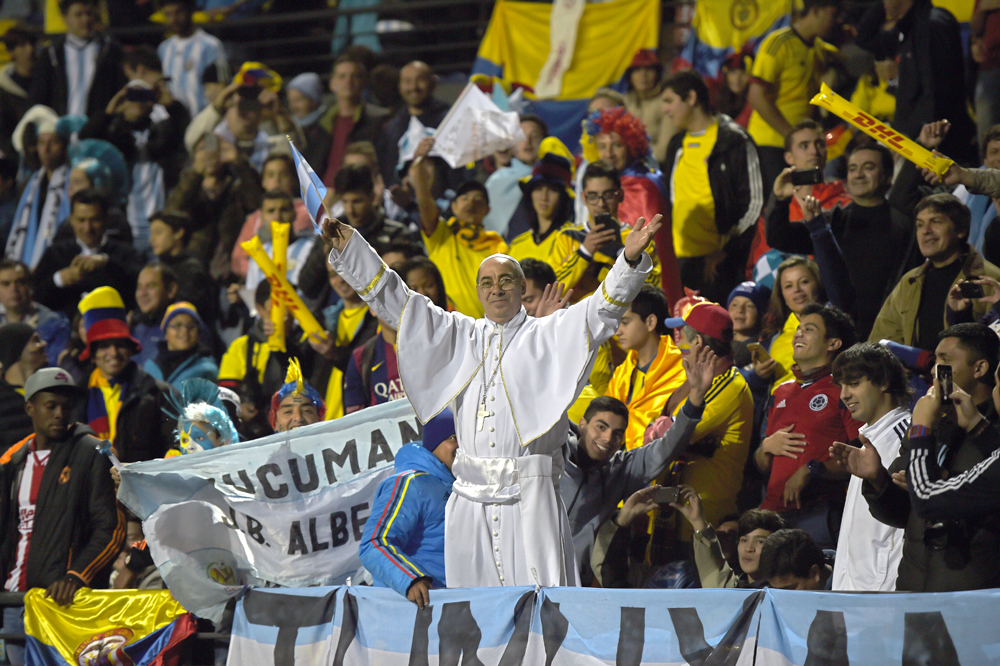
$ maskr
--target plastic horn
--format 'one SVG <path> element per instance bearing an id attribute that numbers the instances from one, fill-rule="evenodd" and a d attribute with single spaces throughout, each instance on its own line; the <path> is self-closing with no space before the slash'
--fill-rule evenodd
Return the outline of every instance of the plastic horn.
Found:
<path id="1" fill-rule="evenodd" d="M 272 299 L 282 300 L 295 319 L 298 321 L 306 335 L 315 334 L 321 337 L 325 337 L 325 333 L 322 327 L 305 305 L 283 273 L 278 271 L 264 250 L 259 238 L 255 236 L 241 245 L 256 262 L 271 285 Z"/>
<path id="2" fill-rule="evenodd" d="M 811 104 L 824 108 L 877 140 L 891 150 L 899 154 L 919 167 L 929 169 L 941 177 L 954 162 L 949 159 L 937 156 L 916 142 L 891 128 L 888 124 L 881 122 L 831 90 L 826 84 L 822 84 L 820 93 L 812 98 Z"/>
<path id="3" fill-rule="evenodd" d="M 278 273 L 285 276 L 287 272 L 287 253 L 290 225 L 271 220 L 272 254 L 272 260 Z M 274 327 L 274 332 L 269 336 L 268 341 L 269 346 L 272 351 L 286 352 L 285 328 L 284 323 L 287 313 L 286 303 L 279 299 L 272 299 L 270 316 Z"/>

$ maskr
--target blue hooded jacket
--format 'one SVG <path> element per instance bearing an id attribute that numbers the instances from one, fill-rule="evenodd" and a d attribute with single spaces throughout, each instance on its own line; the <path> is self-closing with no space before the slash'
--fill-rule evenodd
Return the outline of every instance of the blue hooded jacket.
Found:
<path id="1" fill-rule="evenodd" d="M 412 583 L 419 578 L 430 578 L 433 589 L 446 587 L 444 559 L 444 529 L 445 505 L 451 493 L 454 477 L 444 464 L 420 443 L 411 443 L 401 448 L 395 459 L 395 474 L 380 482 L 359 549 L 360 560 L 373 576 L 375 586 L 390 587 L 404 597 Z"/>

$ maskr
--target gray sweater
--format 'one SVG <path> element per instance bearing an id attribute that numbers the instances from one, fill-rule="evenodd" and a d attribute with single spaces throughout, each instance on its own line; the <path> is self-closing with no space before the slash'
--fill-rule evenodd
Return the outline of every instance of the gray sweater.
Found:
<path id="1" fill-rule="evenodd" d="M 663 437 L 644 446 L 629 451 L 621 450 L 604 463 L 593 463 L 586 454 L 575 432 L 570 432 L 568 442 L 563 445 L 564 473 L 560 481 L 560 493 L 567 510 L 573 535 L 576 562 L 585 586 L 594 578 L 590 570 L 591 552 L 599 527 L 616 513 L 619 503 L 626 500 L 635 492 L 648 485 L 662 473 L 668 465 L 684 452 L 697 425 L 701 419 L 704 408 L 685 403 L 673 424 Z M 579 463 L 583 459 L 583 468 Z"/>

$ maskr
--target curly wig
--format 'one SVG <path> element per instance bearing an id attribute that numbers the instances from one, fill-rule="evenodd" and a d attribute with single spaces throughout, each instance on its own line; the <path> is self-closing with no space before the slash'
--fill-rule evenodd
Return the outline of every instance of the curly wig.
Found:
<path id="1" fill-rule="evenodd" d="M 646 132 L 646 127 L 642 120 L 632 114 L 622 107 L 612 107 L 590 113 L 585 123 L 585 132 L 593 138 L 602 133 L 617 133 L 628 150 L 632 160 L 641 159 L 649 151 L 650 141 Z"/>

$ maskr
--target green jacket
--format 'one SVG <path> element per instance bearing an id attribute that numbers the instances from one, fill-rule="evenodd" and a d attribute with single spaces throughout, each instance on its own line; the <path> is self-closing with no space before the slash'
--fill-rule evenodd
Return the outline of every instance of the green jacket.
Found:
<path id="1" fill-rule="evenodd" d="M 922 265 L 904 274 L 882 306 L 868 340 L 876 342 L 885 339 L 911 346 L 916 338 L 917 315 L 920 304 L 924 276 L 929 266 L 929 261 L 925 261 Z M 966 280 L 970 276 L 986 275 L 1000 281 L 1000 269 L 988 262 L 974 248 L 969 248 L 967 253 L 961 260 L 964 264 L 954 283 Z M 982 302 L 973 302 L 974 320 L 978 321 L 989 309 L 990 305 Z M 942 304 L 942 324 L 947 328 L 946 304 Z"/>

